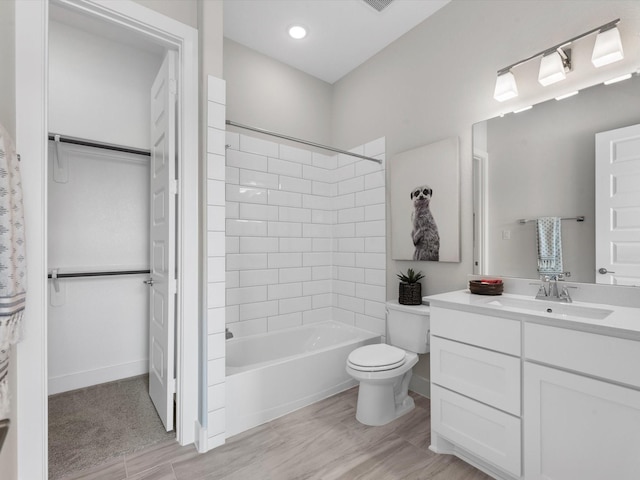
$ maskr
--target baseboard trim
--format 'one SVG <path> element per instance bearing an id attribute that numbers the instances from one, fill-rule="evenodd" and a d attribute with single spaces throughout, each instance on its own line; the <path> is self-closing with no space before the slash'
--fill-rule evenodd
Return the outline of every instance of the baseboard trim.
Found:
<path id="1" fill-rule="evenodd" d="M 430 398 L 431 394 L 430 381 L 429 379 L 414 374 L 411 379 L 409 386 L 410 390 L 421 395 L 425 397 Z"/>
<path id="2" fill-rule="evenodd" d="M 195 445 L 198 453 L 205 453 L 209 450 L 208 441 L 208 436 L 207 429 L 200 425 L 199 421 L 195 421 Z"/>
<path id="3" fill-rule="evenodd" d="M 51 395 L 99 384 L 148 373 L 148 360 L 141 360 L 139 361 L 126 363 L 92 370 L 54 377 L 49 377 L 48 382 L 48 394 Z"/>

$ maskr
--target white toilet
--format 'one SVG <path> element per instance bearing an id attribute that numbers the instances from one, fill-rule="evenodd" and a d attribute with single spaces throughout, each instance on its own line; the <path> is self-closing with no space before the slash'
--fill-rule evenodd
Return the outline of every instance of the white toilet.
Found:
<path id="1" fill-rule="evenodd" d="M 412 368 L 418 361 L 418 353 L 429 353 L 428 339 L 429 325 L 429 307 L 425 305 L 410 306 L 400 304 L 396 301 L 388 301 L 387 306 L 387 340 L 389 344 L 377 344 L 364 346 L 356 349 L 348 357 L 346 370 L 352 377 L 360 382 L 358 396 L 356 419 L 365 425 L 376 426 L 384 425 L 415 408 L 413 398 L 408 395 L 408 388 L 412 373 Z"/>

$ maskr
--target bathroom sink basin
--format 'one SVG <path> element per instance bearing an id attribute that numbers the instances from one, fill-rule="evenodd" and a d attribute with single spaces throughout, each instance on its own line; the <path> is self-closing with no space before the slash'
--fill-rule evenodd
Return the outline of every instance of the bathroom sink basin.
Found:
<path id="1" fill-rule="evenodd" d="M 571 304 L 548 302 L 541 300 L 504 297 L 490 301 L 486 305 L 491 305 L 526 310 L 533 313 L 550 314 L 557 316 L 562 316 L 598 320 L 606 319 L 614 310 Z"/>

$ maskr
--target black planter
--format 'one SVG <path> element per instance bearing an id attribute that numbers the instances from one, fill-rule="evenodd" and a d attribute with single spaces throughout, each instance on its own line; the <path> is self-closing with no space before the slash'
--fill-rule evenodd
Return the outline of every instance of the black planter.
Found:
<path id="1" fill-rule="evenodd" d="M 399 296 L 398 300 L 400 304 L 407 305 L 419 305 L 422 303 L 421 284 L 419 283 L 399 283 Z"/>

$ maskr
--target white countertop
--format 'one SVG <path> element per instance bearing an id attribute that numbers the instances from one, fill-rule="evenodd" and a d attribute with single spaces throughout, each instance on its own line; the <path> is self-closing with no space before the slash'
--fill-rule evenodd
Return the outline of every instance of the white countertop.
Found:
<path id="1" fill-rule="evenodd" d="M 581 302 L 568 303 L 537 300 L 533 297 L 513 294 L 504 294 L 495 296 L 471 294 L 469 290 L 459 290 L 431 296 L 427 296 L 422 299 L 433 307 L 446 307 L 483 314 L 515 319 L 573 329 L 640 340 L 640 308 L 624 307 L 612 305 Z M 581 316 L 572 314 L 572 306 L 578 309 L 590 309 L 595 312 L 611 311 L 605 318 L 585 318 Z M 522 301 L 531 304 L 540 304 L 540 311 L 510 305 L 502 305 L 498 304 L 502 298 L 515 304 Z"/>

